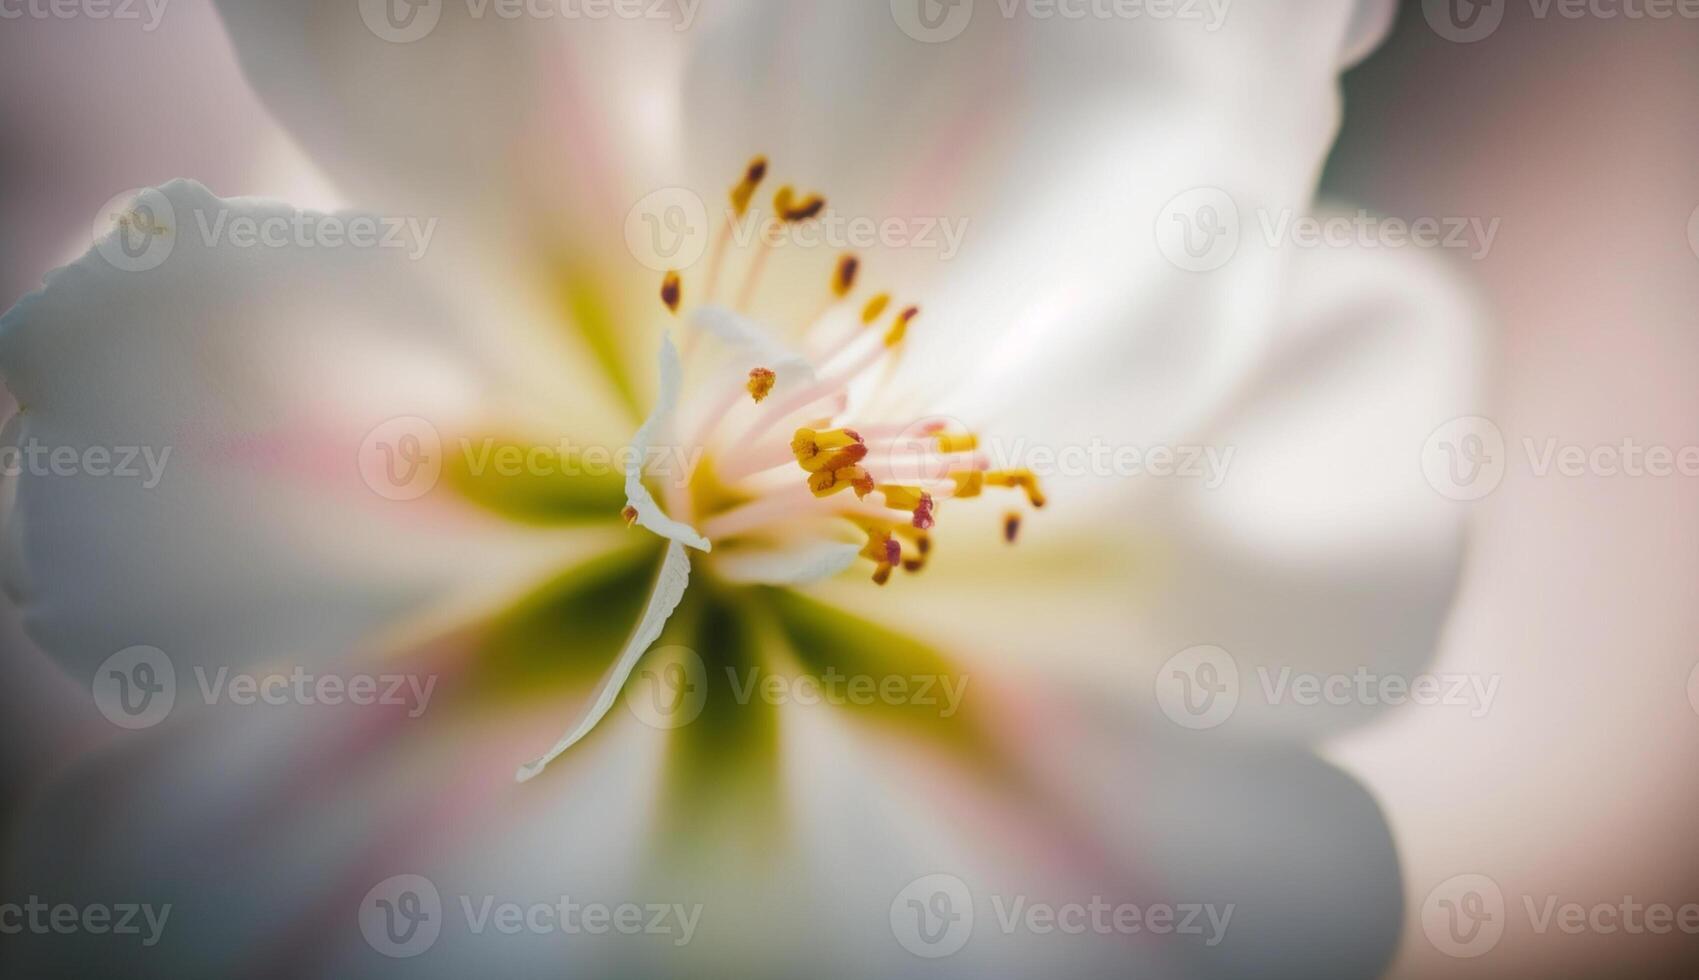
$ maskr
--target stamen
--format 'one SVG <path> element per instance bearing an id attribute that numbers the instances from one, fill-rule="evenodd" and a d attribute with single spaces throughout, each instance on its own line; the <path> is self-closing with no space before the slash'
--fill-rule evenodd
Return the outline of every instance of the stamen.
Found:
<path id="1" fill-rule="evenodd" d="M 765 177 L 769 165 L 766 156 L 756 156 L 748 165 L 741 181 L 730 191 L 730 198 L 735 216 L 740 219 L 745 216 L 754 194 Z"/>
<path id="2" fill-rule="evenodd" d="M 884 497 L 886 506 L 892 509 L 911 513 L 913 525 L 916 529 L 927 530 L 935 525 L 934 508 L 934 499 L 930 493 L 918 487 L 885 484 L 878 487 Z"/>
<path id="3" fill-rule="evenodd" d="M 984 475 L 984 485 L 1003 487 L 1020 488 L 1025 492 L 1031 505 L 1035 508 L 1042 509 L 1047 501 L 1039 486 L 1036 476 L 1029 470 L 1016 470 L 989 472 Z"/>
<path id="4" fill-rule="evenodd" d="M 803 469 L 811 473 L 833 470 L 858 463 L 867 456 L 868 450 L 864 439 L 854 429 L 842 428 L 822 432 L 813 429 L 803 428 L 797 430 L 791 444 L 792 453 Z"/>
<path id="5" fill-rule="evenodd" d="M 777 377 L 775 372 L 768 368 L 758 367 L 750 371 L 746 388 L 757 405 L 765 400 L 772 391 L 776 383 Z"/>
<path id="6" fill-rule="evenodd" d="M 847 254 L 840 257 L 835 270 L 832 286 L 832 290 L 835 296 L 840 299 L 846 297 L 853 288 L 858 274 L 860 263 L 858 258 L 852 254 Z"/>
<path id="7" fill-rule="evenodd" d="M 910 306 L 898 314 L 884 338 L 884 345 L 888 348 L 893 348 L 899 345 L 904 340 L 909 324 L 919 313 L 919 308 L 915 306 Z"/>
<path id="8" fill-rule="evenodd" d="M 867 544 L 858 554 L 876 563 L 872 581 L 882 586 L 888 582 L 894 569 L 903 564 L 901 546 L 893 534 L 894 527 L 882 522 L 851 516 L 850 520 L 857 524 L 867 535 Z"/>
<path id="9" fill-rule="evenodd" d="M 798 201 L 794 189 L 787 185 L 778 191 L 774 199 L 774 210 L 781 220 L 788 223 L 796 223 L 814 218 L 822 212 L 826 203 L 824 197 L 818 194 L 812 194 Z"/>
<path id="10" fill-rule="evenodd" d="M 665 274 L 661 290 L 661 298 L 670 312 L 676 315 L 679 309 L 682 295 L 680 273 L 675 270 L 670 270 Z"/>
<path id="11" fill-rule="evenodd" d="M 1022 520 L 1021 515 L 1015 512 L 1008 512 L 1004 518 L 1004 540 L 1012 545 L 1017 540 Z"/>
<path id="12" fill-rule="evenodd" d="M 880 293 L 874 297 L 864 306 L 861 317 L 863 325 L 870 325 L 881 316 L 891 301 L 890 293 Z"/>
<path id="13" fill-rule="evenodd" d="M 978 436 L 971 433 L 952 434 L 940 433 L 936 437 L 936 441 L 939 452 L 946 454 L 968 452 L 975 450 L 979 444 Z"/>

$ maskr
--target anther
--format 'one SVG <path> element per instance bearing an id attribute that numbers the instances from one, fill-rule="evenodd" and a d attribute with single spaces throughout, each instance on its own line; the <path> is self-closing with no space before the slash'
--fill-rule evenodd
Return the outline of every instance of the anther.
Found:
<path id="1" fill-rule="evenodd" d="M 1018 488 L 1024 490 L 1033 508 L 1044 508 L 1046 501 L 1035 475 L 1029 470 L 1011 470 L 985 473 L 984 484 L 992 486 Z"/>
<path id="2" fill-rule="evenodd" d="M 1003 530 L 1005 541 L 1012 544 L 1017 540 L 1021 526 L 1022 518 L 1018 513 L 1010 512 L 1004 518 Z"/>
<path id="3" fill-rule="evenodd" d="M 663 301 L 669 311 L 676 314 L 679 309 L 682 295 L 680 274 L 675 270 L 669 270 L 664 277 L 660 294 Z"/>
<path id="4" fill-rule="evenodd" d="M 880 317 L 890 303 L 891 298 L 888 293 L 881 293 L 872 298 L 863 308 L 861 319 L 864 325 L 870 325 Z"/>
<path id="5" fill-rule="evenodd" d="M 887 348 L 893 348 L 899 345 L 905 339 L 909 323 L 919 314 L 919 308 L 915 306 L 910 306 L 898 314 L 885 336 L 884 343 Z"/>
<path id="6" fill-rule="evenodd" d="M 768 164 L 765 156 L 757 156 L 750 162 L 740 183 L 729 193 L 735 216 L 741 218 L 745 215 L 753 196 L 766 174 Z"/>
<path id="7" fill-rule="evenodd" d="M 628 505 L 622 510 L 621 515 L 628 528 L 634 526 L 639 515 L 636 508 Z"/>
<path id="8" fill-rule="evenodd" d="M 858 274 L 860 262 L 854 254 L 847 254 L 840 257 L 835 270 L 832 285 L 832 291 L 837 298 L 841 299 L 847 296 L 853 288 Z"/>
<path id="9" fill-rule="evenodd" d="M 912 523 L 915 528 L 925 530 L 932 528 L 935 524 L 934 501 L 931 494 L 918 487 L 895 485 L 880 485 L 878 488 L 883 495 L 887 507 L 896 510 L 909 512 L 912 516 Z"/>
<path id="10" fill-rule="evenodd" d="M 813 194 L 798 200 L 792 187 L 787 185 L 781 188 L 774 197 L 774 210 L 782 221 L 794 223 L 811 219 L 819 215 L 825 206 L 825 200 L 820 194 Z"/>
<path id="11" fill-rule="evenodd" d="M 772 391 L 776 383 L 777 377 L 775 372 L 770 369 L 762 367 L 758 367 L 750 370 L 746 388 L 756 404 L 765 400 Z"/>

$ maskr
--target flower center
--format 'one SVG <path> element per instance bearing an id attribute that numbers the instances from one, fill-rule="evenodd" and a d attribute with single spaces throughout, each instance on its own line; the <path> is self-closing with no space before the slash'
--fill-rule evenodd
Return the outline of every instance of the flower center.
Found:
<path id="1" fill-rule="evenodd" d="M 666 273 L 659 294 L 667 310 L 686 321 L 685 374 L 700 376 L 704 391 L 676 428 L 681 448 L 696 456 L 688 482 L 676 480 L 664 490 L 668 511 L 695 525 L 716 550 L 782 549 L 802 536 L 852 545 L 840 554 L 872 562 L 872 579 L 883 586 L 898 568 L 914 574 L 926 567 L 939 510 L 945 501 L 978 497 L 989 487 L 1021 490 L 1035 509 L 1046 503 L 1035 475 L 1025 470 L 993 470 L 976 434 L 949 419 L 882 418 L 880 406 L 920 308 L 894 305 L 889 292 L 855 298 L 863 262 L 850 253 L 837 258 L 819 308 L 800 330 L 800 351 L 747 316 L 772 251 L 773 227 L 814 221 L 826 207 L 823 196 L 779 188 L 733 305 L 718 302 L 719 281 L 733 243 L 733 224 L 745 218 L 768 169 L 766 158 L 755 158 L 729 194 L 730 212 L 708 259 L 702 304 L 688 308 L 682 274 Z M 1010 511 L 1001 524 L 1007 541 L 1016 539 L 1021 517 Z M 716 360 L 706 350 L 710 337 L 727 351 Z M 639 520 L 637 508 L 627 507 L 627 521 Z"/>

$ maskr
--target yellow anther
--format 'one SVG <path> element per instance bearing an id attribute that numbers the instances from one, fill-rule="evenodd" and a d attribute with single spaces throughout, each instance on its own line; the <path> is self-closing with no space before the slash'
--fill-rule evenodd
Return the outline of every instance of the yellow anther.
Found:
<path id="1" fill-rule="evenodd" d="M 857 463 L 866 457 L 868 449 L 860 434 L 854 430 L 845 428 L 822 431 L 804 428 L 797 431 L 791 444 L 793 455 L 805 471 L 814 472 L 836 469 Z"/>
<path id="2" fill-rule="evenodd" d="M 861 319 L 864 325 L 870 325 L 880 317 L 888 306 L 891 300 L 889 293 L 881 293 L 874 297 L 864 306 Z"/>
<path id="3" fill-rule="evenodd" d="M 892 533 L 892 528 L 877 523 L 857 520 L 869 538 L 866 545 L 858 554 L 876 563 L 873 579 L 879 586 L 888 583 L 892 570 L 903 563 L 901 546 Z"/>
<path id="4" fill-rule="evenodd" d="M 835 270 L 832 285 L 832 290 L 835 296 L 840 299 L 846 297 L 853 288 L 859 271 L 860 263 L 859 259 L 853 254 L 847 254 L 840 257 Z"/>
<path id="5" fill-rule="evenodd" d="M 678 313 L 682 295 L 682 291 L 680 274 L 675 270 L 670 270 L 664 275 L 661 291 L 661 297 L 668 310 L 674 314 Z"/>
<path id="6" fill-rule="evenodd" d="M 985 473 L 984 480 L 986 485 L 1002 487 L 1020 488 L 1025 492 L 1032 506 L 1036 508 L 1044 508 L 1046 500 L 1039 486 L 1037 478 L 1031 471 L 1022 469 Z"/>
<path id="7" fill-rule="evenodd" d="M 776 373 L 770 369 L 759 367 L 750 370 L 746 388 L 756 403 L 760 403 L 771 394 L 777 379 Z"/>
<path id="8" fill-rule="evenodd" d="M 939 433 L 936 437 L 938 450 L 943 453 L 952 453 L 969 452 L 975 450 L 979 445 L 978 437 L 971 433 L 963 433 L 957 434 Z"/>
<path id="9" fill-rule="evenodd" d="M 755 193 L 766 174 L 768 164 L 765 156 L 757 156 L 750 162 L 742 179 L 729 193 L 735 216 L 740 218 L 745 215 Z"/>
<path id="10" fill-rule="evenodd" d="M 830 469 L 824 469 L 811 473 L 807 481 L 810 491 L 818 498 L 828 497 L 847 489 L 854 489 L 859 499 L 876 489 L 871 476 L 863 467 L 851 464 Z"/>
<path id="11" fill-rule="evenodd" d="M 919 314 L 919 307 L 910 306 L 898 314 L 885 336 L 884 343 L 886 347 L 891 348 L 898 346 L 905 339 L 909 323 Z"/>
<path id="12" fill-rule="evenodd" d="M 918 487 L 895 485 L 880 485 L 878 488 L 884 496 L 886 506 L 892 509 L 911 513 L 913 526 L 922 530 L 930 529 L 934 524 L 934 501 L 931 494 Z"/>
<path id="13" fill-rule="evenodd" d="M 812 194 L 804 198 L 798 199 L 793 188 L 787 185 L 778 191 L 774 199 L 774 211 L 781 220 L 794 223 L 814 218 L 823 210 L 826 202 L 822 195 Z"/>
<path id="14" fill-rule="evenodd" d="M 953 497 L 960 499 L 966 499 L 976 497 L 982 493 L 986 480 L 986 475 L 983 471 L 974 470 L 950 473 L 950 477 L 956 485 Z"/>

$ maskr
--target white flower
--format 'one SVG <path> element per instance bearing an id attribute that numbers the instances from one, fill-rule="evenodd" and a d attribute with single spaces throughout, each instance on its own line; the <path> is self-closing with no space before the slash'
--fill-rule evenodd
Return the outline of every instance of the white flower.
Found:
<path id="1" fill-rule="evenodd" d="M 1219 644 L 1244 669 L 1408 668 L 1429 654 L 1452 592 L 1460 538 L 1456 511 L 1422 482 L 1418 454 L 1428 434 L 1467 405 L 1473 356 L 1472 313 L 1441 271 L 1417 259 L 1357 250 L 1291 252 L 1246 235 L 1231 263 L 1203 274 L 1164 259 L 1157 219 L 1179 194 L 1215 187 L 1245 216 L 1307 211 L 1338 119 L 1337 74 L 1388 22 L 1388 3 L 1236 7 L 1215 33 L 1181 21 L 1062 22 L 979 14 L 955 41 L 925 45 L 901 31 L 886 4 L 728 2 L 699 11 L 690 32 L 647 21 L 599 24 L 482 18 L 452 3 L 422 40 L 392 44 L 365 27 L 354 4 L 223 3 L 243 65 L 263 98 L 343 190 L 379 215 L 441 219 L 424 259 L 381 248 L 237 248 L 204 232 L 218 218 L 293 221 L 299 211 L 175 182 L 149 194 L 173 215 L 170 256 L 144 272 L 115 267 L 98 247 L 21 303 L 0 324 L 0 373 L 21 404 L 9 444 L 172 447 L 171 470 L 155 489 L 104 477 L 21 474 L 6 527 L 5 579 L 39 644 L 85 682 L 112 652 L 141 643 L 166 651 L 183 677 L 290 662 L 343 671 L 350 648 L 448 678 L 426 728 L 213 709 L 149 736 L 169 752 L 128 766 L 144 868 L 178 867 L 170 893 L 191 916 L 232 900 L 216 882 L 293 870 L 248 916 L 171 949 L 205 970 L 266 954 L 264 922 L 318 902 L 356 904 L 379 877 L 419 869 L 458 894 L 636 887 L 707 896 L 713 924 L 688 953 L 737 965 L 760 934 L 765 969 L 818 965 L 880 937 L 872 962 L 906 964 L 882 917 L 890 895 L 921 872 L 949 869 L 985 889 L 1052 878 L 1145 897 L 1154 880 L 1250 905 L 1235 943 L 1151 951 L 1156 963 L 1302 957 L 1303 938 L 1355 932 L 1335 950 L 1347 973 L 1380 966 L 1396 928 L 1396 872 L 1373 804 L 1297 745 L 1354 719 L 1245 708 L 1218 734 L 1120 726 L 1149 713 L 1157 666 L 1188 646 Z M 661 187 L 714 196 L 759 178 L 798 186 L 771 209 L 805 223 L 813 187 L 843 216 L 964 217 L 970 231 L 951 260 L 896 246 L 860 249 L 852 276 L 834 251 L 717 242 L 675 281 L 632 262 L 622 242 L 631 205 Z M 833 673 L 970 679 L 969 712 L 829 712 L 726 697 L 744 679 Z M 986 446 L 1215 447 L 1233 454 L 1224 483 L 1037 474 L 995 464 Z M 670 633 L 703 662 L 707 713 L 670 733 L 607 715 L 646 651 Z M 493 476 L 475 464 L 478 446 L 558 447 L 563 441 L 703 464 L 588 476 Z M 357 461 L 400 418 L 441 443 L 442 479 L 416 500 L 374 494 Z M 423 964 L 454 973 L 559 951 L 458 933 Z M 1008 934 L 979 940 L 951 964 L 1010 969 L 1037 952 Z M 238 826 L 253 793 L 280 839 L 257 855 L 232 856 Z M 902 742 L 848 738 L 841 716 L 893 722 Z M 95 772 L 42 811 L 61 814 L 110 777 Z M 1283 854 L 1332 839 L 1340 868 Z M 1069 952 L 1081 961 L 1124 961 L 1113 939 Z M 809 867 L 769 889 L 775 853 Z M 664 955 L 603 944 L 590 963 Z M 326 970 L 368 961 L 359 947 L 328 952 Z M 326 860 L 355 868 L 327 899 Z M 579 697 L 569 713 L 547 698 L 565 680 Z M 1011 550 L 1010 506 L 1028 514 Z"/>

